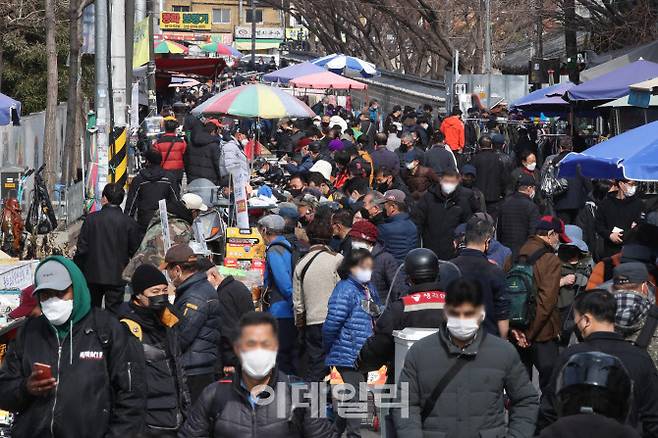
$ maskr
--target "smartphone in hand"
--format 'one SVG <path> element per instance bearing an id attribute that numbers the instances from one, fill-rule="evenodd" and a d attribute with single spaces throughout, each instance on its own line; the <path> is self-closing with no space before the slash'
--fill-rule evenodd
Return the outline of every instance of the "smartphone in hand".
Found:
<path id="1" fill-rule="evenodd" d="M 46 364 L 35 362 L 33 365 L 33 369 L 37 371 L 41 371 L 41 373 L 38 380 L 45 380 L 53 378 L 52 373 L 51 366 Z"/>

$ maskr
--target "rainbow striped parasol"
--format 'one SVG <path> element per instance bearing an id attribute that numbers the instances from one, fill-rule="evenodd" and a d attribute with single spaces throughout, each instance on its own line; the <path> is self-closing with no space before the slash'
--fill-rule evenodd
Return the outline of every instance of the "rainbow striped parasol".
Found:
<path id="1" fill-rule="evenodd" d="M 169 40 L 154 41 L 154 54 L 165 54 L 169 53 L 174 54 L 186 54 L 190 51 L 186 46 Z"/>
<path id="2" fill-rule="evenodd" d="M 243 56 L 241 52 L 234 48 L 228 45 L 223 44 L 217 41 L 215 41 L 199 46 L 202 51 L 209 53 L 215 53 L 222 56 L 228 56 L 232 57 L 239 58 Z"/>
<path id="3" fill-rule="evenodd" d="M 241 117 L 269 119 L 276 119 L 286 117 L 306 118 L 315 116 L 313 110 L 300 100 L 283 90 L 263 84 L 252 84 L 238 87 L 227 90 L 214 96 L 192 110 L 192 114 L 226 114 Z"/>

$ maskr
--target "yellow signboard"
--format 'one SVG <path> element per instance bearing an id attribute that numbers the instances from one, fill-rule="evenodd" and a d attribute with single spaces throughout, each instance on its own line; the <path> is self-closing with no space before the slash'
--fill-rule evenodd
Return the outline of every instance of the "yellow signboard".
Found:
<path id="1" fill-rule="evenodd" d="M 249 269 L 257 268 L 263 261 L 265 257 L 265 243 L 256 228 L 246 229 L 241 229 L 234 227 L 229 227 L 226 231 L 226 249 L 224 265 L 230 267 L 243 267 L 241 262 L 249 261 Z"/>
<path id="2" fill-rule="evenodd" d="M 210 14 L 208 13 L 182 12 L 161 12 L 160 19 L 160 28 L 163 30 L 211 30 Z"/>
<path id="3" fill-rule="evenodd" d="M 149 46 L 149 19 L 148 17 L 135 24 L 134 29 L 133 54 L 133 68 L 137 68 L 149 62 L 149 57 L 150 53 Z"/>

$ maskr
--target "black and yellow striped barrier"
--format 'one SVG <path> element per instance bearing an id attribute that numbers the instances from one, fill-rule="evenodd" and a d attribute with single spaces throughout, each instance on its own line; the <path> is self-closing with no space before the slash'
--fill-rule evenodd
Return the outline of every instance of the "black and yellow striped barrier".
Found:
<path id="1" fill-rule="evenodd" d="M 128 177 L 128 160 L 127 127 L 118 127 L 113 130 L 111 138 L 110 148 L 108 160 L 109 160 L 109 173 L 110 181 L 114 183 L 120 183 L 123 187 L 127 187 Z"/>

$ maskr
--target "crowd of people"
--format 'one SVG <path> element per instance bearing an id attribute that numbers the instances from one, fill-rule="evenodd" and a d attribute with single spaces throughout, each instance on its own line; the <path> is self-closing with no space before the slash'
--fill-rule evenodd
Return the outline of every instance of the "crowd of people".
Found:
<path id="1" fill-rule="evenodd" d="M 593 181 L 581 176 L 560 178 L 556 168 L 574 145 L 569 135 L 561 135 L 556 153 L 544 158 L 524 135 L 513 145 L 493 118 L 470 130 L 458 108 L 442 119 L 429 104 L 417 109 L 395 105 L 386 116 L 375 99 L 357 113 L 331 104 L 327 98 L 313 107 L 319 116 L 311 120 L 279 120 L 267 144 L 274 158 L 255 161 L 253 180 L 269 186 L 279 205 L 251 218 L 266 246 L 261 295 L 256 295 L 236 278 L 222 275 L 212 259 L 197 251 L 192 224 L 209 207 L 199 195 L 185 191 L 194 180 L 207 179 L 232 200 L 227 162 L 248 164 L 244 149 L 250 139 L 223 120 L 186 117 L 182 126 L 172 115 L 164 119 L 164 133 L 144 154 L 146 164 L 133 179 L 127 194 L 116 183 L 104 186 L 101 210 L 85 217 L 73 259 L 53 255 L 38 264 L 33 287 L 22 291 L 21 304 L 10 316 L 25 319 L 0 367 L 0 408 L 14 413 L 11 437 L 315 437 L 361 437 L 364 415 L 348 415 L 349 406 L 364 400 L 366 373 L 387 366 L 387 382 L 405 395 L 383 415 L 389 436 L 430 437 L 576 437 L 584 434 L 605 437 L 658 437 L 658 349 L 656 291 L 658 244 L 658 201 L 635 180 Z M 330 382 L 350 385 L 354 390 L 340 396 L 331 391 L 319 406 L 300 404 L 295 392 Z M 403 364 L 396 362 L 395 332 L 407 328 L 436 329 L 411 347 Z M 165 199 L 171 246 L 166 249 L 158 203 Z"/>

